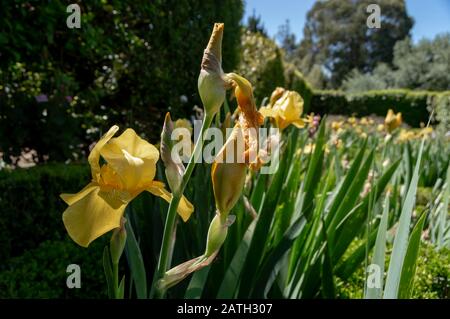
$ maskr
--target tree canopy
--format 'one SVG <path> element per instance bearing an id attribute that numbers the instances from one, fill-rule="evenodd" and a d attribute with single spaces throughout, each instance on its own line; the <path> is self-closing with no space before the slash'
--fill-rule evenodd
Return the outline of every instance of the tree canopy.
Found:
<path id="1" fill-rule="evenodd" d="M 381 0 L 376 2 L 380 8 L 380 16 L 381 28 L 369 28 L 366 23 L 371 12 L 367 12 L 367 7 L 374 1 L 368 0 L 329 0 L 327 1 L 317 1 L 307 15 L 307 19 L 304 29 L 304 36 L 298 51 L 298 57 L 309 61 L 309 69 L 301 69 L 307 75 L 315 66 L 320 65 L 328 78 L 328 86 L 334 88 L 339 87 L 347 74 L 354 69 L 364 72 L 371 72 L 380 61 L 391 65 L 393 57 L 393 49 L 397 41 L 409 36 L 414 21 L 407 13 L 404 0 Z"/>
<path id="2" fill-rule="evenodd" d="M 395 47 L 392 67 L 382 63 L 378 64 L 373 71 L 364 74 L 357 70 L 352 71 L 348 78 L 344 81 L 343 86 L 347 91 L 358 92 L 375 89 L 396 88 L 403 88 L 429 90 L 450 90 L 450 33 L 438 35 L 434 40 L 423 39 L 418 44 L 414 45 L 409 38 L 398 42 Z"/>

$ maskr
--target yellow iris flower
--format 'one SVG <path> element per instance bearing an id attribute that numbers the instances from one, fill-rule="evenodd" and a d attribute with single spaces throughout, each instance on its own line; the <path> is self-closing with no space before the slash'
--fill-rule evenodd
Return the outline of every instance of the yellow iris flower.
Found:
<path id="1" fill-rule="evenodd" d="M 229 213 L 241 195 L 245 181 L 247 166 L 256 170 L 261 164 L 258 153 L 256 159 L 251 159 L 251 153 L 258 151 L 258 140 L 257 129 L 263 122 L 263 116 L 257 111 L 250 82 L 237 74 L 229 73 L 225 77 L 229 85 L 235 88 L 235 95 L 237 100 L 239 112 L 239 119 L 225 144 L 216 156 L 211 169 L 211 175 L 217 213 L 211 222 L 208 232 L 205 254 L 187 261 L 167 271 L 163 279 L 158 282 L 159 288 L 168 288 L 176 284 L 192 273 L 210 264 L 218 253 L 227 236 L 229 226 L 233 223 L 234 219 Z M 238 147 L 238 143 L 242 143 L 244 147 Z M 256 132 L 250 132 L 256 128 Z"/>
<path id="2" fill-rule="evenodd" d="M 231 73 L 226 76 L 233 84 L 235 88 L 235 94 L 240 112 L 238 122 L 235 126 L 232 133 L 218 154 L 212 166 L 211 173 L 216 204 L 216 206 L 222 218 L 223 223 L 226 219 L 229 212 L 234 206 L 239 198 L 244 185 L 247 165 L 253 169 L 258 169 L 262 163 L 259 158 L 258 153 L 258 128 L 263 122 L 263 116 L 257 110 L 253 95 L 252 85 L 248 80 L 234 73 Z M 233 158 L 230 160 L 227 155 L 228 150 L 233 152 Z M 244 147 L 238 148 L 238 141 L 243 141 Z"/>
<path id="3" fill-rule="evenodd" d="M 276 125 L 280 130 L 284 130 L 288 126 L 292 124 L 293 125 L 299 128 L 303 128 L 305 124 L 301 117 L 303 110 L 304 102 L 301 96 L 297 92 L 293 91 L 286 90 L 282 88 L 277 88 L 272 94 L 269 106 L 261 107 L 259 111 L 265 117 L 270 117 L 274 119 Z"/>
<path id="4" fill-rule="evenodd" d="M 142 139 L 131 129 L 125 130 L 119 137 L 113 138 L 119 127 L 114 125 L 98 142 L 92 150 L 88 158 L 91 168 L 92 180 L 86 187 L 76 194 L 62 194 L 61 197 L 69 206 L 63 214 L 63 221 L 69 235 L 77 244 L 86 247 L 94 240 L 107 232 L 120 226 L 121 219 L 128 203 L 143 191 L 147 191 L 170 202 L 172 196 L 164 187 L 164 183 L 154 180 L 159 153 L 155 146 Z M 177 211 L 184 221 L 187 221 L 193 211 L 193 205 L 183 196 Z M 100 156 L 106 163 L 100 166 Z"/>
<path id="5" fill-rule="evenodd" d="M 412 131 L 410 130 L 406 130 L 402 129 L 399 134 L 398 139 L 399 142 L 404 142 L 415 139 L 416 138 L 416 134 Z"/>
<path id="6" fill-rule="evenodd" d="M 389 109 L 384 122 L 386 128 L 389 133 L 390 133 L 397 128 L 402 124 L 402 113 L 400 112 L 396 114 L 394 112 L 392 109 Z"/>
<path id="7" fill-rule="evenodd" d="M 333 131 L 338 131 L 342 130 L 343 124 L 344 124 L 343 121 L 334 121 L 331 123 L 331 127 Z"/>

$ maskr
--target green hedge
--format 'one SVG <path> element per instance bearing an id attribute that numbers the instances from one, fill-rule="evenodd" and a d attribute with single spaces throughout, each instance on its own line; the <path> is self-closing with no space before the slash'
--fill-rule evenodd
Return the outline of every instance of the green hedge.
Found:
<path id="1" fill-rule="evenodd" d="M 285 81 L 284 74 L 283 63 L 280 51 L 277 50 L 274 58 L 266 63 L 264 69 L 262 70 L 257 83 L 254 94 L 256 99 L 260 102 L 266 97 L 270 97 L 275 87 L 285 87 Z"/>
<path id="2" fill-rule="evenodd" d="M 47 241 L 43 243 L 36 248 L 28 250 L 21 257 L 14 257 L 7 262 L 4 270 L 0 272 L 0 299 L 7 298 L 107 298 L 107 292 L 106 280 L 103 272 L 102 259 L 102 255 L 103 249 L 106 243 L 103 238 L 92 243 L 88 249 L 79 247 L 67 237 L 61 241 Z M 80 278 L 81 288 L 68 289 L 66 285 L 66 281 L 68 274 L 66 270 L 69 264 L 76 264 L 80 266 L 81 274 Z"/>
<path id="3" fill-rule="evenodd" d="M 429 98 L 429 104 L 432 105 L 435 111 L 435 119 L 439 124 L 438 129 L 445 133 L 446 132 L 450 131 L 450 91 L 444 91 Z"/>
<path id="4" fill-rule="evenodd" d="M 450 299 L 450 250 L 446 248 L 437 251 L 433 245 L 422 242 L 417 263 L 416 274 L 414 278 L 414 286 L 411 299 Z M 345 299 L 363 298 L 364 280 L 365 276 L 363 264 L 352 275 L 344 281 L 338 277 L 336 284 L 338 298 Z M 390 255 L 386 255 L 386 261 L 385 270 L 389 266 Z"/>
<path id="5" fill-rule="evenodd" d="M 374 115 L 385 116 L 390 107 L 396 112 L 402 112 L 403 120 L 411 126 L 417 127 L 422 123 L 427 123 L 432 109 L 436 110 L 436 118 L 439 122 L 448 124 L 448 109 L 445 107 L 450 100 L 450 92 L 439 93 L 439 92 L 420 91 L 404 90 L 389 90 L 369 91 L 364 93 L 352 94 L 347 94 L 342 91 L 314 91 L 311 102 L 311 111 L 320 114 L 334 114 L 362 116 L 376 114 Z"/>
<path id="6" fill-rule="evenodd" d="M 63 192 L 76 192 L 82 189 L 90 179 L 90 173 L 88 167 L 83 165 L 47 165 L 35 167 L 28 169 L 18 169 L 11 172 L 5 171 L 0 171 L 0 224 L 0 255 L 3 261 L 12 256 L 18 256 L 26 250 L 36 248 L 43 240 L 59 239 L 64 238 L 65 232 L 61 217 L 66 205 L 58 196 Z"/>

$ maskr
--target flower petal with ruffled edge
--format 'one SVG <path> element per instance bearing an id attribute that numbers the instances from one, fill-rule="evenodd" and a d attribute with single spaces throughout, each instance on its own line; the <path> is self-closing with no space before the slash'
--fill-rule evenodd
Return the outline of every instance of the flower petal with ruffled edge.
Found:
<path id="1" fill-rule="evenodd" d="M 164 183 L 156 181 L 153 181 L 151 185 L 145 189 L 154 195 L 162 198 L 169 203 L 172 199 L 172 194 L 164 188 Z M 177 212 L 185 223 L 189 219 L 191 215 L 194 210 L 194 206 L 183 196 L 182 196 L 178 207 Z"/>
<path id="2" fill-rule="evenodd" d="M 119 137 L 111 139 L 100 151 L 101 155 L 121 179 L 125 188 L 131 191 L 144 187 L 150 181 L 154 178 L 156 171 L 156 163 L 159 157 L 159 152 L 154 146 L 141 138 L 131 129 L 126 129 Z"/>
<path id="3" fill-rule="evenodd" d="M 77 194 L 62 194 L 61 197 L 70 205 L 63 214 L 63 221 L 70 237 L 79 245 L 86 247 L 94 240 L 109 231 L 120 226 L 120 221 L 125 209 L 127 203 L 118 201 L 114 198 L 113 194 L 101 191 L 100 186 L 94 183 L 91 183 Z"/>
<path id="4" fill-rule="evenodd" d="M 100 140 L 99 140 L 91 151 L 88 157 L 88 161 L 91 167 L 91 171 L 93 180 L 98 181 L 99 181 L 100 177 L 100 166 L 99 162 L 100 158 L 100 151 L 108 142 L 114 135 L 119 129 L 119 127 L 115 125 L 108 130 L 108 131 L 105 135 L 104 134 Z"/>

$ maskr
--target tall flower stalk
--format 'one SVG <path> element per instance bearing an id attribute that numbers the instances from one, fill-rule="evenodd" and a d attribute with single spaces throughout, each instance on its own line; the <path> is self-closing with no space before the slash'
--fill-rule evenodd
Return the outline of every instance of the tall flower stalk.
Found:
<path id="1" fill-rule="evenodd" d="M 201 65 L 201 69 L 198 81 L 198 86 L 199 92 L 204 108 L 204 117 L 199 137 L 195 144 L 193 152 L 181 180 L 179 187 L 173 190 L 173 196 L 168 209 L 166 220 L 164 228 L 162 244 L 157 269 L 152 288 L 152 294 L 159 298 L 163 297 L 165 293 L 165 289 L 156 287 L 156 283 L 163 278 L 169 266 L 169 260 L 171 260 L 172 249 L 175 239 L 174 232 L 176 217 L 176 213 L 180 200 L 190 178 L 196 163 L 197 163 L 202 152 L 203 144 L 203 137 L 205 132 L 210 126 L 214 117 L 219 110 L 225 99 L 226 89 L 226 83 L 223 78 L 223 71 L 221 65 L 222 60 L 221 51 L 224 23 L 216 23 L 204 54 Z"/>

